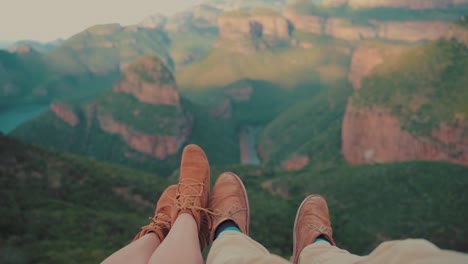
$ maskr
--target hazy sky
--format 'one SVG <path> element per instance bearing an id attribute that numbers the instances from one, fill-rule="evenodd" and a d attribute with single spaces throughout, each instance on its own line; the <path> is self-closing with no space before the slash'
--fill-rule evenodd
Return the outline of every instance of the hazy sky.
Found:
<path id="1" fill-rule="evenodd" d="M 90 26 L 97 24 L 117 22 L 123 24 L 134 24 L 138 22 L 148 15 L 156 13 L 163 13 L 168 14 L 182 10 L 195 3 L 195 0 L 0 0 L 0 41 L 10 41 L 24 39 L 30 39 L 44 41 L 50 41 L 60 37 L 66 38 L 85 29 Z"/>

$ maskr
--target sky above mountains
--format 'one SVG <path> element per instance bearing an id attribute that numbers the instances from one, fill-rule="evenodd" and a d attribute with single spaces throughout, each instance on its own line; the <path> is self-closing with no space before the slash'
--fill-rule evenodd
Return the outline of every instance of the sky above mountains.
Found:
<path id="1" fill-rule="evenodd" d="M 42 0 L 38 1 L 24 0 L 0 0 L 0 41 L 11 41 L 27 39 L 42 41 L 50 41 L 60 38 L 67 38 L 93 25 L 108 23 L 134 24 L 139 22 L 146 16 L 156 13 L 170 14 L 179 11 L 183 10 L 197 2 L 193 0 L 99 0 Z"/>

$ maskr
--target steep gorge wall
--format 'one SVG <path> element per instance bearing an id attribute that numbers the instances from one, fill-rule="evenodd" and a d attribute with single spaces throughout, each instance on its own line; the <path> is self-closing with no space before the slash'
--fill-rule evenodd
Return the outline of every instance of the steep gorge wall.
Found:
<path id="1" fill-rule="evenodd" d="M 284 17 L 278 16 L 243 16 L 239 17 L 223 16 L 218 19 L 219 32 L 221 40 L 229 40 L 250 39 L 253 35 L 273 37 L 275 38 L 284 39 L 289 37 L 289 26 L 288 22 Z"/>
<path id="2" fill-rule="evenodd" d="M 426 137 L 416 136 L 402 129 L 399 118 L 391 114 L 384 108 L 379 107 L 369 108 L 364 108 L 356 106 L 350 101 L 348 104 L 342 130 L 342 151 L 345 158 L 350 164 L 377 163 L 384 163 L 401 161 L 418 160 L 446 161 L 455 163 L 468 165 L 468 137 L 463 130 L 468 129 L 468 122 L 464 121 L 459 127 L 451 127 L 441 123 L 438 129 L 433 130 L 430 137 Z"/>
<path id="3" fill-rule="evenodd" d="M 353 41 L 378 38 L 388 40 L 410 42 L 417 42 L 423 40 L 435 40 L 441 38 L 449 39 L 454 37 L 467 44 L 467 40 L 468 30 L 457 27 L 453 23 L 437 21 L 408 21 L 404 22 L 392 21 L 380 21 L 372 20 L 366 25 L 361 25 L 353 24 L 348 20 L 340 18 L 325 18 L 317 16 L 307 16 L 298 14 L 290 10 L 286 10 L 283 14 L 294 26 L 295 30 L 316 34 L 331 36 L 335 38 Z"/>
<path id="4" fill-rule="evenodd" d="M 392 8 L 405 8 L 418 10 L 419 9 L 428 9 L 445 8 L 464 4 L 468 4 L 468 0 L 404 0 L 324 0 L 319 4 L 324 7 L 340 7 L 346 5 L 350 7 L 355 9 L 372 8 L 387 7 Z"/>

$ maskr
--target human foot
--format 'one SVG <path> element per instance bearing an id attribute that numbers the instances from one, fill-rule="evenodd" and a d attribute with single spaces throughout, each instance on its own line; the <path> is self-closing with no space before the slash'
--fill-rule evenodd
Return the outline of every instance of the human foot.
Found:
<path id="1" fill-rule="evenodd" d="M 210 169 L 207 157 L 201 148 L 195 145 L 188 145 L 183 151 L 180 169 L 179 183 L 176 196 L 178 213 L 172 217 L 172 222 L 175 222 L 177 216 L 183 213 L 188 213 L 195 219 L 199 232 L 200 246 L 202 251 L 207 244 L 209 231 L 211 223 L 208 214 L 209 212 L 207 208 L 209 203 L 210 183 Z"/>
<path id="2" fill-rule="evenodd" d="M 333 240 L 333 236 L 327 203 L 323 197 L 319 195 L 310 195 L 303 201 L 298 210 L 294 226 L 294 235 L 293 262 L 294 264 L 298 263 L 300 254 L 304 248 L 314 242 L 318 237 L 322 237 L 329 241 L 331 245 L 335 245 Z"/>
<path id="3" fill-rule="evenodd" d="M 223 223 L 227 221 L 232 221 L 239 229 L 243 233 L 248 235 L 249 229 L 249 206 L 247 194 L 244 186 L 240 178 L 236 175 L 232 173 L 222 173 L 217 180 L 214 187 L 212 197 L 210 203 L 210 208 L 212 211 L 213 226 L 210 235 L 210 241 L 215 240 L 216 229 Z"/>
<path id="4" fill-rule="evenodd" d="M 150 223 L 142 228 L 142 229 L 135 237 L 132 242 L 136 240 L 149 233 L 154 232 L 158 237 L 161 243 L 167 235 L 171 227 L 174 222 L 170 220 L 174 215 L 178 213 L 176 206 L 176 197 L 177 185 L 172 185 L 167 188 L 163 193 L 157 203 L 155 211 L 155 215 L 150 219 Z"/>

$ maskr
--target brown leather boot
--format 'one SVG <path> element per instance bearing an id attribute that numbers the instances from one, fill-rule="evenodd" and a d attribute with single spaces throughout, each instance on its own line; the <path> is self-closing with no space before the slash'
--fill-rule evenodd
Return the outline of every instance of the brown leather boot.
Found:
<path id="1" fill-rule="evenodd" d="M 314 242 L 318 236 L 323 236 L 333 245 L 335 245 L 329 216 L 329 212 L 327 204 L 323 197 L 319 195 L 311 195 L 304 199 L 297 212 L 294 228 L 294 235 L 293 262 L 294 264 L 298 263 L 300 254 L 304 248 Z"/>
<path id="2" fill-rule="evenodd" d="M 213 194 L 210 203 L 210 208 L 213 212 L 212 216 L 213 220 L 213 226 L 211 230 L 210 239 L 211 243 L 214 239 L 216 229 L 220 224 L 227 220 L 231 220 L 238 226 L 242 233 L 248 235 L 249 231 L 249 218 L 250 214 L 247 193 L 241 179 L 236 175 L 232 173 L 222 173 L 219 177 L 216 182 L 213 190 Z"/>
<path id="3" fill-rule="evenodd" d="M 183 151 L 180 169 L 180 173 L 176 199 L 177 199 L 177 208 L 180 212 L 172 218 L 173 224 L 179 214 L 187 213 L 193 216 L 198 226 L 201 251 L 207 244 L 209 231 L 211 224 L 208 207 L 210 188 L 210 169 L 207 157 L 201 148 L 195 145 L 188 145 Z"/>
<path id="4" fill-rule="evenodd" d="M 142 229 L 135 237 L 132 242 L 136 240 L 149 233 L 154 232 L 162 242 L 167 235 L 173 223 L 171 219 L 174 215 L 178 213 L 176 206 L 176 197 L 177 185 L 172 185 L 167 188 L 163 193 L 159 199 L 157 203 L 154 217 L 150 218 L 150 224 L 146 225 Z"/>

